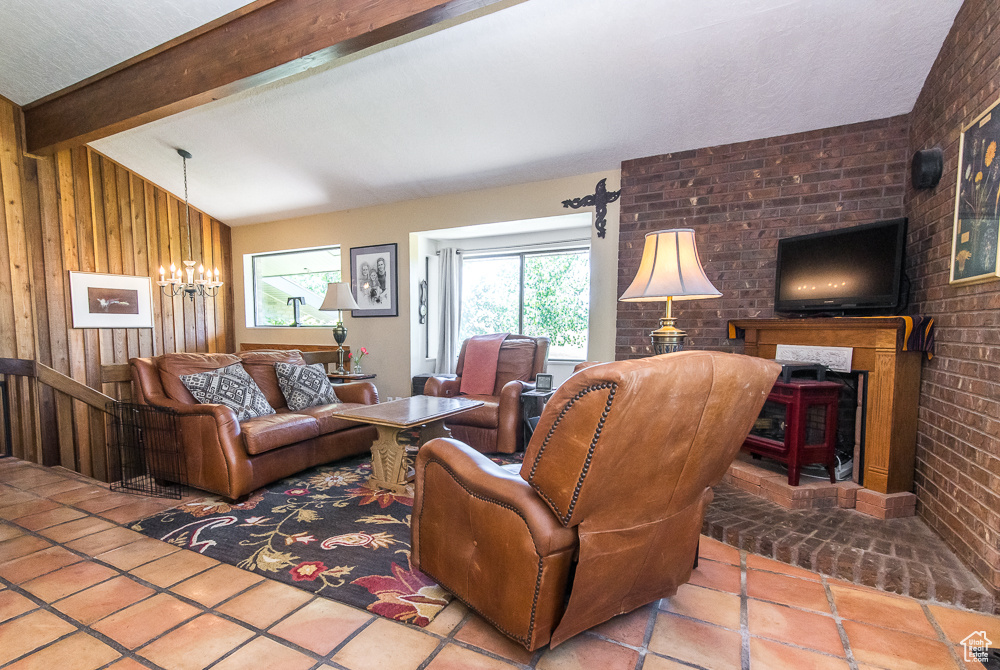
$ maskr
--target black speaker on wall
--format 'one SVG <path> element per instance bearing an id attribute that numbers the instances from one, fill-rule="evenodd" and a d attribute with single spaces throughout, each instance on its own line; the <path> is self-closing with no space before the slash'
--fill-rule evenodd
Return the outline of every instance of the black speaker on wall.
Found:
<path id="1" fill-rule="evenodd" d="M 943 152 L 939 147 L 929 149 L 919 150 L 914 153 L 911 165 L 911 181 L 914 188 L 919 190 L 932 188 L 938 184 L 941 178 L 943 170 Z"/>

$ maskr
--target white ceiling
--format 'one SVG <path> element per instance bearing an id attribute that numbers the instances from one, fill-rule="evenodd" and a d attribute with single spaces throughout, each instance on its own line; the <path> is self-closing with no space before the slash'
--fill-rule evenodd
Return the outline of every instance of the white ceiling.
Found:
<path id="1" fill-rule="evenodd" d="M 188 166 L 191 203 L 227 223 L 236 225 L 613 169 L 627 159 L 886 117 L 910 111 L 962 0 L 529 0 L 488 15 L 348 63 L 240 94 L 92 143 L 95 148 L 177 194 L 183 192 L 177 146 L 194 153 Z M 91 4 L 135 4 L 135 0 L 92 0 Z M 76 44 L 81 53 L 98 47 Z M 11 95 L 0 79 L 0 94 Z"/>

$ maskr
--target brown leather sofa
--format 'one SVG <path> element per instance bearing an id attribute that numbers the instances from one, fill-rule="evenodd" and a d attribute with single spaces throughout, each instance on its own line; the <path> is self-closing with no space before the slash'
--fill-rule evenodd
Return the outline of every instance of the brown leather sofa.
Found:
<path id="1" fill-rule="evenodd" d="M 341 405 L 321 405 L 290 413 L 278 383 L 273 363 L 305 364 L 299 351 L 253 351 L 230 354 L 173 353 L 153 358 L 133 358 L 130 363 L 136 402 L 177 410 L 188 484 L 235 500 L 267 484 L 313 466 L 368 451 L 376 435 L 375 427 L 335 417 L 330 411 Z M 217 369 L 241 361 L 277 413 L 237 422 L 235 411 L 224 405 L 198 403 L 180 380 L 181 375 Z M 378 402 L 377 390 L 370 382 L 336 385 L 336 394 L 344 403 L 373 404 Z"/>
<path id="2" fill-rule="evenodd" d="M 547 404 L 529 445 L 519 474 L 508 471 L 455 439 L 436 439 L 421 447 L 416 460 L 416 486 L 412 522 L 412 558 L 414 565 L 458 597 L 505 634 L 532 651 L 550 642 L 552 647 L 597 624 L 673 593 L 690 578 L 706 507 L 712 498 L 711 486 L 720 481 L 741 446 L 781 369 L 775 362 L 734 354 L 694 351 L 592 366 L 569 377 Z"/>
<path id="3" fill-rule="evenodd" d="M 465 395 L 461 397 L 482 401 L 483 405 L 455 416 L 446 422 L 454 437 L 485 453 L 495 452 L 512 453 L 524 449 L 520 392 L 533 389 L 535 375 L 545 371 L 550 339 L 543 337 L 536 338 L 523 335 L 511 335 L 502 343 L 499 354 L 495 387 L 491 395 Z M 431 377 L 424 386 L 423 395 L 448 397 L 459 396 L 468 340 L 461 347 L 456 370 L 457 378 L 445 377 Z"/>

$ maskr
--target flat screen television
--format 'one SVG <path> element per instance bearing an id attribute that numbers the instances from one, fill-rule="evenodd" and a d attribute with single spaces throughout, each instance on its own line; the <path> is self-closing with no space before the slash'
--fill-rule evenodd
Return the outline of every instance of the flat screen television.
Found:
<path id="1" fill-rule="evenodd" d="M 898 218 L 847 228 L 778 240 L 775 292 L 775 310 L 781 312 L 828 312 L 859 313 L 894 312 L 900 305 L 907 218 Z"/>

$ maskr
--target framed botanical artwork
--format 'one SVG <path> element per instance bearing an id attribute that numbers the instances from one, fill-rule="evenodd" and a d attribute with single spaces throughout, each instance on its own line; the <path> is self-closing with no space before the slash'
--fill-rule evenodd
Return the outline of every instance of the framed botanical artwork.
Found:
<path id="1" fill-rule="evenodd" d="M 960 139 L 959 162 L 951 263 L 950 284 L 974 283 L 1000 278 L 1000 154 L 1000 99 L 962 130 Z"/>
<path id="2" fill-rule="evenodd" d="M 398 316 L 397 244 L 390 244 L 351 248 L 350 252 L 351 272 L 351 284 L 359 309 L 352 310 L 352 317 Z"/>
<path id="3" fill-rule="evenodd" d="M 151 278 L 147 277 L 78 272 L 70 271 L 70 288 L 73 328 L 153 328 Z"/>

